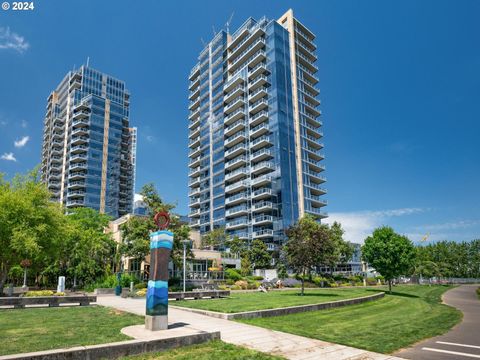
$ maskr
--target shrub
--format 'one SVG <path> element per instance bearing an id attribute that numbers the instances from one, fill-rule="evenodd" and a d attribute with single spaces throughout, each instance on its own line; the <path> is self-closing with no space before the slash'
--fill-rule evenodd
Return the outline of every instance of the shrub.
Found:
<path id="1" fill-rule="evenodd" d="M 65 292 L 56 292 L 52 295 L 55 296 L 65 296 Z"/>
<path id="2" fill-rule="evenodd" d="M 143 282 L 141 282 L 137 284 L 133 287 L 138 290 L 139 290 L 147 288 L 147 283 Z"/>
<path id="3" fill-rule="evenodd" d="M 219 290 L 229 290 L 230 288 L 226 285 L 220 285 L 218 286 Z"/>
<path id="4" fill-rule="evenodd" d="M 235 281 L 232 279 L 227 279 L 226 281 L 226 285 L 234 285 Z"/>
<path id="5" fill-rule="evenodd" d="M 37 291 L 28 291 L 23 294 L 23 296 L 28 297 L 45 296 L 53 296 L 54 294 L 54 292 L 50 290 L 41 290 Z"/>
<path id="6" fill-rule="evenodd" d="M 329 282 L 329 280 L 323 277 L 320 277 L 318 276 L 313 278 L 313 283 L 317 286 L 321 287 L 323 282 L 323 287 L 327 287 Z"/>
<path id="7" fill-rule="evenodd" d="M 241 287 L 237 285 L 234 285 L 229 288 L 232 290 L 241 290 L 242 288 Z"/>
<path id="8" fill-rule="evenodd" d="M 135 294 L 136 296 L 140 296 L 141 297 L 146 296 L 147 289 L 145 287 L 144 289 L 138 290 Z"/>
<path id="9" fill-rule="evenodd" d="M 244 290 L 248 288 L 248 284 L 247 281 L 241 280 L 235 282 L 235 285 L 240 287 L 240 288 Z"/>
<path id="10" fill-rule="evenodd" d="M 230 280 L 237 281 L 242 280 L 243 277 L 242 276 L 238 271 L 234 269 L 229 268 L 225 270 L 225 275 L 227 279 L 232 279 Z"/>
<path id="11" fill-rule="evenodd" d="M 253 276 L 253 280 L 261 281 L 264 280 L 264 277 L 260 276 Z"/>
<path id="12" fill-rule="evenodd" d="M 332 282 L 331 284 L 330 282 L 330 287 L 334 288 L 339 286 L 338 285 L 336 282 Z"/>

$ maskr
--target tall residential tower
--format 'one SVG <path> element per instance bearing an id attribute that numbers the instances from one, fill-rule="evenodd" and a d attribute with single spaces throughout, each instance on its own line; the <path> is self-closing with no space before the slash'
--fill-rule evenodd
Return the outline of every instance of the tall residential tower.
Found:
<path id="1" fill-rule="evenodd" d="M 42 179 L 52 193 L 53 200 L 60 202 L 67 208 L 82 206 L 94 208 L 115 218 L 132 212 L 133 200 L 135 165 L 136 129 L 129 127 L 129 95 L 124 82 L 86 66 L 68 73 L 48 98 L 47 109 L 44 122 L 44 131 L 42 153 Z"/>
<path id="2" fill-rule="evenodd" d="M 197 63 L 190 73 L 189 118 L 189 198 L 191 226 L 204 233 L 223 225 L 229 234 L 247 240 L 262 239 L 272 251 L 285 240 L 284 230 L 305 214 L 311 214 L 320 219 L 326 216 L 321 209 L 327 202 L 321 198 L 326 191 L 322 188 L 323 157 L 318 104 L 317 73 L 314 34 L 293 16 L 291 9 L 278 20 L 261 19 L 257 21 L 250 17 L 235 33 L 219 32 L 200 54 Z"/>

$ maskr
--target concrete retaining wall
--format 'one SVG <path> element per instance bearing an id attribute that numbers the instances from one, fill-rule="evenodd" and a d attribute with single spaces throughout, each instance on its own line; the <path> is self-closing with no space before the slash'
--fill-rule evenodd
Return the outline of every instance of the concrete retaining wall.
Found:
<path id="1" fill-rule="evenodd" d="M 148 340 L 134 340 L 104 344 L 98 345 L 84 346 L 67 349 L 59 349 L 47 351 L 0 356 L 0 360 L 78 360 L 93 359 L 115 359 L 126 356 L 152 352 L 158 352 L 189 345 L 198 344 L 216 339 L 220 339 L 220 331 L 205 333 L 174 337 L 172 338 Z"/>
<path id="2" fill-rule="evenodd" d="M 279 316 L 303 312 L 322 310 L 326 309 L 358 304 L 379 299 L 384 297 L 386 293 L 382 292 L 376 294 L 357 298 L 341 300 L 331 302 L 316 304 L 295 306 L 273 309 L 260 310 L 235 313 L 223 313 L 211 311 L 196 309 L 181 307 L 177 307 L 180 309 L 209 316 L 228 320 L 239 319 L 245 319 L 263 317 Z"/>
<path id="3" fill-rule="evenodd" d="M 57 307 L 61 304 L 79 304 L 80 306 L 84 306 L 88 305 L 92 302 L 96 302 L 97 298 L 96 296 L 74 295 L 69 296 L 49 296 L 27 297 L 8 297 L 0 298 L 0 307 L 5 307 L 24 308 L 27 306 L 40 305 L 52 307 Z"/>

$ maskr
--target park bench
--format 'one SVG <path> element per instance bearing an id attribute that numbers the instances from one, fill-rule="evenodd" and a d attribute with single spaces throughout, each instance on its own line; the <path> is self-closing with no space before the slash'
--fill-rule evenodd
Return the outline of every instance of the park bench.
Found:
<path id="1" fill-rule="evenodd" d="M 97 296 L 75 295 L 70 296 L 50 296 L 28 297 L 0 297 L 0 307 L 4 307 L 25 308 L 25 306 L 35 306 L 42 305 L 50 307 L 57 307 L 61 304 L 79 304 L 80 306 L 84 306 L 88 305 L 92 302 L 97 302 Z"/>
<path id="2" fill-rule="evenodd" d="M 199 290 L 201 291 L 178 292 L 169 292 L 168 297 L 170 299 L 180 300 L 192 298 L 195 299 L 209 298 L 213 298 L 230 297 L 230 291 L 226 290 Z"/>

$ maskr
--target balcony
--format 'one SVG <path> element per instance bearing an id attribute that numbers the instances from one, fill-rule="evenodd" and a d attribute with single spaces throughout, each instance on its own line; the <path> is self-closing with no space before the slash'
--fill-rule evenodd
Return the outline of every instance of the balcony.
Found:
<path id="1" fill-rule="evenodd" d="M 72 131 L 72 136 L 82 136 L 90 134 L 88 128 L 84 127 L 80 128 L 77 128 Z"/>
<path id="2" fill-rule="evenodd" d="M 85 163 L 74 163 L 69 166 L 69 170 L 72 171 L 77 171 L 85 169 L 87 169 L 87 164 Z"/>
<path id="3" fill-rule="evenodd" d="M 195 177 L 189 180 L 189 186 L 192 187 L 196 187 L 200 185 L 200 177 Z"/>
<path id="4" fill-rule="evenodd" d="M 311 203 L 314 207 L 314 208 L 318 208 L 326 206 L 328 202 L 327 200 L 321 198 L 321 196 L 311 194 L 307 194 L 306 197 Z"/>
<path id="5" fill-rule="evenodd" d="M 193 89 L 197 88 L 200 83 L 200 77 L 199 77 L 195 78 L 196 79 L 190 81 L 189 88 L 190 91 L 195 90 Z"/>
<path id="6" fill-rule="evenodd" d="M 200 219 L 191 219 L 190 222 L 190 226 L 193 227 L 199 227 L 200 225 Z"/>
<path id="7" fill-rule="evenodd" d="M 242 84 L 246 81 L 245 80 L 242 73 L 239 73 L 235 75 L 231 77 L 230 77 L 224 85 L 224 92 L 227 93 L 233 90 L 236 85 Z"/>
<path id="8" fill-rule="evenodd" d="M 246 147 L 245 143 L 241 143 L 227 150 L 224 155 L 226 159 L 231 159 L 236 157 L 241 154 L 244 154 L 246 151 Z"/>
<path id="9" fill-rule="evenodd" d="M 191 196 L 195 196 L 200 194 L 200 188 L 196 187 L 198 188 L 194 188 L 190 191 L 189 191 L 188 195 Z"/>
<path id="10" fill-rule="evenodd" d="M 201 167 L 199 166 L 195 168 L 194 168 L 189 171 L 189 175 L 190 177 L 194 177 L 199 176 L 201 171 Z"/>
<path id="11" fill-rule="evenodd" d="M 199 136 L 200 136 L 200 128 L 198 127 L 196 128 L 191 130 L 189 134 L 189 139 L 193 139 Z"/>
<path id="12" fill-rule="evenodd" d="M 300 51 L 296 51 L 297 59 L 297 63 L 298 63 L 304 66 L 309 69 L 313 72 L 317 72 L 318 70 L 317 66 L 314 65 L 314 61 L 316 60 L 313 60 L 301 52 Z"/>
<path id="13" fill-rule="evenodd" d="M 81 190 L 75 190 L 73 191 L 68 191 L 67 196 L 69 198 L 75 198 L 84 197 L 86 193 L 85 191 Z"/>
<path id="14" fill-rule="evenodd" d="M 229 57 L 233 58 L 237 57 L 250 46 L 253 42 L 257 38 L 265 33 L 263 29 L 261 28 L 257 28 L 256 30 L 251 33 L 246 37 L 235 45 L 235 47 L 230 47 L 230 50 Z"/>
<path id="15" fill-rule="evenodd" d="M 189 217 L 195 217 L 200 216 L 200 208 L 195 208 L 197 209 L 193 209 L 189 214 Z"/>
<path id="16" fill-rule="evenodd" d="M 247 180 L 243 180 L 230 185 L 229 185 L 225 187 L 225 193 L 234 193 L 239 191 L 244 190 L 249 186 L 249 181 Z"/>
<path id="17" fill-rule="evenodd" d="M 257 162 L 272 158 L 273 157 L 273 153 L 271 150 L 267 149 L 264 148 L 251 154 L 251 158 L 250 156 L 252 162 Z"/>
<path id="18" fill-rule="evenodd" d="M 231 136 L 241 130 L 244 130 L 247 124 L 245 120 L 240 120 L 228 126 L 224 129 L 224 134 L 227 136 Z"/>
<path id="19" fill-rule="evenodd" d="M 269 115 L 268 111 L 264 110 L 261 111 L 250 117 L 249 122 L 251 126 L 256 126 L 261 123 L 267 120 Z"/>
<path id="20" fill-rule="evenodd" d="M 86 161 L 88 157 L 86 154 L 76 154 L 70 157 L 70 162 L 73 162 L 71 163 Z"/>
<path id="21" fill-rule="evenodd" d="M 195 138 L 190 140 L 189 143 L 189 148 L 195 148 L 199 146 L 200 146 L 200 136 L 198 136 Z"/>
<path id="22" fill-rule="evenodd" d="M 245 112 L 244 108 L 240 108 L 235 111 L 231 113 L 227 116 L 224 119 L 224 123 L 225 125 L 229 125 L 238 120 L 245 118 Z"/>
<path id="23" fill-rule="evenodd" d="M 266 87 L 261 87 L 257 89 L 249 94 L 248 98 L 251 104 L 252 103 L 253 103 L 264 97 L 268 94 L 267 89 Z"/>
<path id="24" fill-rule="evenodd" d="M 322 195 L 327 193 L 327 190 L 323 188 L 318 184 L 310 182 L 304 182 L 304 186 L 306 186 L 309 190 L 310 193 L 316 195 Z"/>
<path id="25" fill-rule="evenodd" d="M 240 84 L 235 87 L 229 92 L 224 96 L 224 102 L 228 104 L 229 103 L 237 97 L 239 96 L 243 96 L 244 92 L 245 92 L 245 88 L 243 84 Z"/>
<path id="26" fill-rule="evenodd" d="M 273 230 L 271 229 L 262 229 L 264 230 L 254 231 L 252 235 L 254 237 L 252 238 L 256 238 L 260 239 L 273 237 Z"/>
<path id="27" fill-rule="evenodd" d="M 249 111 L 252 115 L 257 113 L 261 110 L 268 108 L 268 100 L 266 99 L 261 99 L 257 101 L 249 106 Z"/>
<path id="28" fill-rule="evenodd" d="M 74 111 L 72 118 L 73 120 L 84 119 L 88 119 L 90 115 L 90 110 L 88 109 L 89 110 L 84 110 Z"/>
<path id="29" fill-rule="evenodd" d="M 268 80 L 267 76 L 263 75 L 259 75 L 259 76 L 255 78 L 249 83 L 248 87 L 249 91 L 253 92 L 253 91 L 261 86 L 268 84 Z"/>
<path id="30" fill-rule="evenodd" d="M 254 225 L 259 225 L 272 224 L 273 222 L 273 216 L 267 215 L 259 215 L 261 216 L 254 217 L 252 223 Z"/>
<path id="31" fill-rule="evenodd" d="M 227 217 L 235 217 L 240 215 L 244 215 L 248 214 L 248 210 L 247 206 L 243 205 L 241 206 L 237 206 L 233 208 L 226 210 L 225 215 Z"/>
<path id="32" fill-rule="evenodd" d="M 75 200 L 70 200 L 66 202 L 66 205 L 67 207 L 82 206 L 84 205 L 84 200 L 77 199 Z"/>
<path id="33" fill-rule="evenodd" d="M 235 205 L 240 204 L 247 201 L 248 199 L 248 194 L 244 192 L 226 198 L 225 200 L 225 204 L 228 205 Z"/>
<path id="34" fill-rule="evenodd" d="M 266 64 L 264 62 L 260 62 L 248 71 L 248 78 L 251 79 L 256 77 L 267 72 Z"/>
<path id="35" fill-rule="evenodd" d="M 269 188 L 262 188 L 252 192 L 251 198 L 252 196 L 252 200 L 258 200 L 270 198 L 272 195 L 272 190 Z"/>
<path id="36" fill-rule="evenodd" d="M 198 108 L 195 110 L 190 112 L 188 118 L 191 120 L 195 118 L 199 117 L 200 113 L 200 109 Z"/>
<path id="37" fill-rule="evenodd" d="M 189 163 L 189 167 L 190 167 L 194 168 L 199 166 L 201 161 L 200 160 L 200 156 L 198 156 L 198 157 L 190 159 Z"/>
<path id="38" fill-rule="evenodd" d="M 236 110 L 237 109 L 245 106 L 245 101 L 243 97 L 244 96 L 239 96 L 236 100 L 232 102 L 224 108 L 224 112 L 225 114 L 229 114 Z"/>
<path id="39" fill-rule="evenodd" d="M 267 146 L 271 146 L 272 144 L 272 143 L 269 136 L 263 136 L 256 139 L 250 143 L 250 147 L 252 150 L 256 150 Z"/>
<path id="40" fill-rule="evenodd" d="M 301 53 L 313 63 L 314 62 L 317 60 L 317 57 L 312 50 L 308 48 L 305 44 L 299 41 L 296 41 L 295 43 L 296 47 L 300 53 Z"/>
<path id="41" fill-rule="evenodd" d="M 248 219 L 244 218 L 236 220 L 226 222 L 226 229 L 232 230 L 235 229 L 244 228 L 248 226 Z"/>
<path id="42" fill-rule="evenodd" d="M 263 175 L 261 176 L 260 176 L 251 180 L 252 186 L 253 187 L 258 187 L 266 185 L 271 183 L 273 179 L 272 176 L 268 175 Z"/>
<path id="43" fill-rule="evenodd" d="M 259 163 L 252 167 L 252 171 L 251 171 L 253 175 L 258 175 L 270 172 L 275 170 L 275 165 L 271 162 L 266 161 Z"/>
<path id="44" fill-rule="evenodd" d="M 241 168 L 239 169 L 238 169 L 229 173 L 225 174 L 225 181 L 233 182 L 238 180 L 243 179 L 247 177 L 249 173 L 247 168 Z"/>
<path id="45" fill-rule="evenodd" d="M 270 211 L 274 209 L 274 205 L 272 202 L 268 201 L 262 201 L 258 203 L 255 203 L 252 207 L 252 212 L 261 212 Z"/>
<path id="46" fill-rule="evenodd" d="M 199 199 L 201 198 L 194 198 L 196 199 L 191 199 L 189 205 L 191 207 L 200 207 L 201 200 Z"/>
<path id="47" fill-rule="evenodd" d="M 199 156 L 201 152 L 201 147 L 199 146 L 195 148 L 190 150 L 189 153 L 189 157 L 191 157 L 191 158 Z"/>
<path id="48" fill-rule="evenodd" d="M 197 88 L 191 91 L 190 91 L 189 95 L 189 99 L 193 101 L 194 100 L 199 96 L 200 92 L 200 87 L 197 87 Z"/>
<path id="49" fill-rule="evenodd" d="M 246 139 L 246 132 L 243 131 L 236 134 L 235 135 L 228 138 L 224 140 L 224 146 L 228 148 L 232 147 L 237 144 L 245 141 Z"/>
<path id="50" fill-rule="evenodd" d="M 265 47 L 265 39 L 259 38 L 255 41 L 239 54 L 235 57 L 229 56 L 229 60 L 228 71 L 232 72 L 244 63 L 246 62 L 249 63 L 254 59 L 252 58 L 257 56 L 259 52 L 265 53 L 263 50 L 259 50 Z M 256 64 L 253 64 L 252 67 Z"/>
<path id="51" fill-rule="evenodd" d="M 73 172 L 69 174 L 68 177 L 69 180 L 80 180 L 85 179 L 85 178 L 87 174 L 86 172 Z"/>
<path id="52" fill-rule="evenodd" d="M 259 125 L 253 128 L 252 127 L 249 133 L 250 137 L 250 138 L 254 139 L 270 132 L 270 128 L 268 123 L 263 123 Z"/>
<path id="53" fill-rule="evenodd" d="M 194 110 L 200 105 L 200 98 L 197 97 L 196 99 L 189 102 L 189 110 L 193 111 Z"/>
<path id="54" fill-rule="evenodd" d="M 315 208 L 311 207 L 305 209 L 305 212 L 313 215 L 319 218 L 327 218 L 328 216 L 329 215 L 325 212 L 321 211 L 321 209 L 319 208 Z"/>
<path id="55" fill-rule="evenodd" d="M 225 170 L 229 170 L 231 171 L 245 165 L 247 160 L 245 156 L 241 156 L 236 158 L 225 163 Z"/>
<path id="56" fill-rule="evenodd" d="M 71 181 L 68 183 L 68 187 L 69 191 L 71 188 L 72 190 L 84 188 L 86 184 L 85 185 L 85 181 Z"/>
<path id="57" fill-rule="evenodd" d="M 194 78 L 200 74 L 200 68 L 199 64 L 196 64 L 192 69 L 189 75 L 189 80 L 193 80 Z"/>
<path id="58" fill-rule="evenodd" d="M 246 64 L 247 62 L 249 68 L 253 68 L 261 62 L 263 62 L 266 58 L 266 54 L 264 50 L 260 50 L 254 54 L 251 58 L 246 61 Z"/>
<path id="59" fill-rule="evenodd" d="M 325 170 L 325 166 L 318 161 L 316 161 L 306 158 L 308 159 L 304 159 L 305 164 L 307 164 L 309 169 L 315 172 L 320 172 Z"/>

